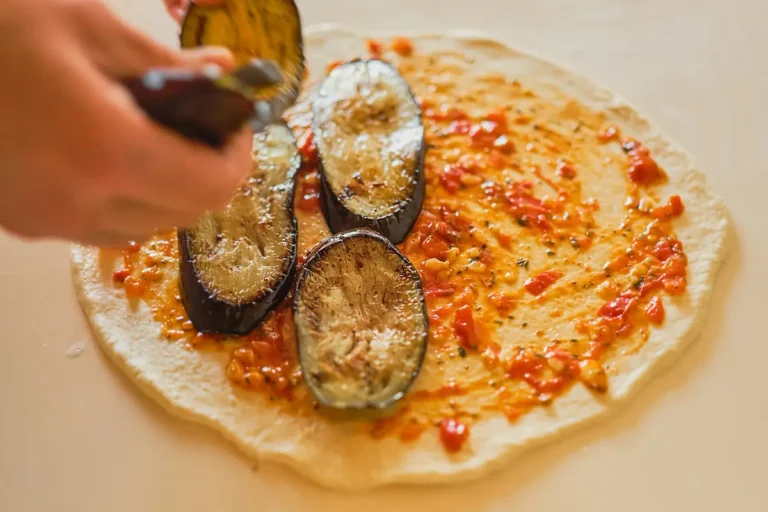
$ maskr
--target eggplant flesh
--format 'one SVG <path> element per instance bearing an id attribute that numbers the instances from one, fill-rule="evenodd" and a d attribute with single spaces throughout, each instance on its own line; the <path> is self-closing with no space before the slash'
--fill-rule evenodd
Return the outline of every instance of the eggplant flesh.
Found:
<path id="1" fill-rule="evenodd" d="M 295 272 L 298 236 L 297 222 L 292 212 L 296 174 L 300 165 L 300 157 L 292 131 L 284 124 L 273 124 L 254 137 L 252 174 L 222 211 L 205 214 L 192 229 L 179 230 L 181 298 L 191 321 L 198 331 L 243 335 L 252 331 L 274 307 L 284 299 L 290 288 Z"/>
<path id="2" fill-rule="evenodd" d="M 424 180 L 423 171 L 425 152 L 424 128 L 421 119 L 421 111 L 408 84 L 394 67 L 380 60 L 355 60 L 335 68 L 316 89 L 313 98 L 313 130 L 319 156 L 322 184 L 322 209 L 332 232 L 367 226 L 381 233 L 394 243 L 399 243 L 407 236 L 420 212 L 424 196 Z"/>
<path id="3" fill-rule="evenodd" d="M 278 85 L 260 88 L 254 91 L 251 101 L 267 101 L 277 116 L 296 101 L 304 76 L 305 64 L 301 21 L 297 6 L 293 0 L 230 0 L 216 6 L 207 6 L 191 3 L 183 22 L 180 37 L 181 47 L 186 48 L 211 45 L 227 47 L 232 53 L 237 65 L 243 65 L 256 58 L 275 62 L 281 70 L 282 82 Z"/>
<path id="4" fill-rule="evenodd" d="M 402 397 L 418 375 L 426 350 L 428 330 L 427 314 L 419 276 L 412 264 L 383 236 L 368 229 L 347 231 L 328 238 L 313 249 L 299 273 L 294 298 L 294 320 L 296 328 L 299 358 L 305 380 L 319 402 L 333 408 L 348 409 L 385 408 Z"/>

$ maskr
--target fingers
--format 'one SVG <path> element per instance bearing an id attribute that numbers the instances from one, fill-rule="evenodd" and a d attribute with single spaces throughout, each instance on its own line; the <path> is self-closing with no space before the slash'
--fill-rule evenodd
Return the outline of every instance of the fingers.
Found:
<path id="1" fill-rule="evenodd" d="M 165 0 L 166 9 L 173 19 L 178 22 L 181 23 L 185 14 L 188 2 L 188 0 Z"/>
<path id="2" fill-rule="evenodd" d="M 89 245 L 101 247 L 119 247 L 130 241 L 142 242 L 158 231 L 173 228 L 190 228 L 207 211 L 219 211 L 230 201 L 243 177 L 242 169 L 251 170 L 251 133 L 243 133 L 234 139 L 228 148 L 220 157 L 222 165 L 217 172 L 206 173 L 215 179 L 206 178 L 207 185 L 191 176 L 169 189 L 167 175 L 156 175 L 155 179 L 133 182 L 140 186 L 136 189 L 122 188 L 120 192 L 134 196 L 114 198 L 106 202 L 102 208 L 97 209 L 90 223 L 82 223 L 83 231 L 70 234 L 70 238 Z M 192 190 L 197 183 L 199 188 Z"/>
<path id="3" fill-rule="evenodd" d="M 189 0 L 165 0 L 166 8 L 173 19 L 180 23 L 182 22 L 185 14 L 190 2 Z M 228 0 L 193 0 L 193 3 L 203 6 L 215 6 L 224 4 Z"/>
<path id="4" fill-rule="evenodd" d="M 234 68 L 235 64 L 234 57 L 230 51 L 224 47 L 210 46 L 202 47 L 184 50 L 181 53 L 180 57 L 184 66 L 194 69 L 200 69 L 206 65 L 215 64 L 225 71 L 229 71 Z"/>
<path id="5" fill-rule="evenodd" d="M 173 205 L 173 209 L 198 215 L 204 211 L 218 209 L 227 203 L 243 180 L 251 171 L 251 158 L 252 136 L 248 129 L 234 137 L 222 151 L 215 151 L 205 145 L 192 142 L 151 122 L 146 118 L 137 122 L 132 133 L 125 136 L 125 160 L 122 165 L 121 187 L 129 197 L 138 197 L 151 204 L 160 205 Z"/>

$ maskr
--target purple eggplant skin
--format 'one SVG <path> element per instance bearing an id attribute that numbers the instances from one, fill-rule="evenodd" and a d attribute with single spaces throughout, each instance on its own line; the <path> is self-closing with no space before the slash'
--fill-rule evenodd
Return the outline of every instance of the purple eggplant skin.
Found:
<path id="1" fill-rule="evenodd" d="M 180 229 L 178 233 L 180 274 L 180 294 L 183 305 L 193 325 L 198 332 L 227 334 L 241 336 L 251 333 L 286 297 L 290 291 L 296 273 L 297 238 L 294 243 L 289 265 L 282 278 L 273 289 L 268 290 L 261 296 L 246 304 L 234 304 L 220 299 L 206 289 L 199 279 L 189 252 L 189 246 L 186 232 Z M 294 234 L 298 231 L 297 220 L 293 218 Z"/>
<path id="2" fill-rule="evenodd" d="M 429 320 L 421 279 L 417 271 L 410 261 L 383 235 L 369 228 L 361 228 L 338 233 L 318 243 L 309 253 L 306 260 L 297 273 L 293 302 L 294 321 L 296 322 L 297 350 L 305 381 L 318 402 L 325 407 L 353 411 L 359 411 L 375 409 L 385 409 L 393 405 L 403 397 L 413 385 L 419 373 L 426 355 L 428 342 Z M 418 302 L 419 314 L 423 321 L 421 326 L 422 332 L 414 370 L 407 375 L 407 379 L 394 392 L 379 400 L 365 400 L 354 402 L 339 403 L 334 401 L 320 390 L 321 385 L 314 381 L 313 371 L 303 356 L 304 352 L 302 345 L 311 341 L 304 338 L 300 324 L 302 290 L 310 276 L 317 272 L 315 265 L 327 256 L 329 251 L 336 246 L 349 244 L 355 240 L 367 238 L 379 242 L 387 252 L 396 255 L 401 263 L 402 277 L 415 284 L 419 297 Z M 342 315 L 345 311 L 335 311 L 331 314 Z M 347 245 L 347 252 L 351 251 Z"/>
<path id="3" fill-rule="evenodd" d="M 301 162 L 301 158 L 296 148 L 296 155 L 291 161 L 291 169 L 288 175 L 289 188 L 287 192 L 284 207 L 290 216 L 291 227 L 289 240 L 290 250 L 285 268 L 277 281 L 273 281 L 271 287 L 262 289 L 260 294 L 246 303 L 234 303 L 223 299 L 207 288 L 198 274 L 190 248 L 189 231 L 185 229 L 179 229 L 177 235 L 179 251 L 179 282 L 181 301 L 194 327 L 200 332 L 226 334 L 240 336 L 249 334 L 263 321 L 265 317 L 283 301 L 291 290 L 295 276 L 297 264 L 298 236 L 298 223 L 294 214 L 294 201 L 296 178 Z M 291 132 L 294 146 L 296 141 Z"/>
<path id="4" fill-rule="evenodd" d="M 402 201 L 402 206 L 397 212 L 381 218 L 375 219 L 369 218 L 355 214 L 344 207 L 337 196 L 332 191 L 323 173 L 322 159 L 319 159 L 320 181 L 321 181 L 320 200 L 321 210 L 331 232 L 338 233 L 347 230 L 366 227 L 384 235 L 389 240 L 396 245 L 403 242 L 413 227 L 422 209 L 425 193 L 425 183 L 423 165 L 426 149 L 426 144 L 423 140 L 421 152 L 417 158 L 423 163 L 416 169 L 414 192 L 410 199 Z"/>
<path id="5" fill-rule="evenodd" d="M 427 147 L 424 128 L 421 118 L 421 111 L 419 107 L 418 121 L 422 131 L 422 135 L 413 170 L 414 185 L 410 196 L 399 200 L 399 208 L 394 212 L 384 217 L 372 218 L 351 211 L 344 206 L 329 184 L 323 160 L 322 144 L 317 143 L 322 134 L 322 130 L 317 124 L 317 114 L 313 115 L 312 129 L 318 150 L 318 166 L 320 173 L 321 186 L 320 195 L 320 205 L 327 224 L 332 233 L 337 233 L 352 229 L 367 227 L 383 235 L 393 243 L 398 244 L 405 240 L 413 227 L 421 211 L 425 195 L 425 181 L 424 164 Z M 375 59 L 362 60 L 357 59 L 338 66 L 334 71 L 349 65 L 360 63 L 379 62 L 390 68 L 395 69 L 391 64 Z M 405 80 L 400 76 L 400 80 L 406 85 L 411 100 L 418 106 L 415 96 Z"/>

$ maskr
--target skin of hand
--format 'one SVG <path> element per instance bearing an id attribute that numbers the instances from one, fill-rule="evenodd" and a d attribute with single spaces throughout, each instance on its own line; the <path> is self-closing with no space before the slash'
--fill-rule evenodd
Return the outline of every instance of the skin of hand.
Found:
<path id="1" fill-rule="evenodd" d="M 252 136 L 246 129 L 220 151 L 192 142 L 150 121 L 117 79 L 137 75 L 153 67 L 181 67 L 194 70 L 213 63 L 227 70 L 234 65 L 231 54 L 225 49 L 211 48 L 181 52 L 160 45 L 126 24 L 98 0 L 3 0 L 0 4 L 0 94 L 0 225 L 10 232 L 26 238 L 60 238 L 98 246 L 119 246 L 130 240 L 144 240 L 157 229 L 189 226 L 205 211 L 223 207 L 251 169 Z"/>
<path id="2" fill-rule="evenodd" d="M 167 9 L 169 13 L 176 21 L 181 22 L 191 0 L 164 0 Z M 204 6 L 211 6 L 220 5 L 226 2 L 228 0 L 193 0 L 193 3 Z"/>

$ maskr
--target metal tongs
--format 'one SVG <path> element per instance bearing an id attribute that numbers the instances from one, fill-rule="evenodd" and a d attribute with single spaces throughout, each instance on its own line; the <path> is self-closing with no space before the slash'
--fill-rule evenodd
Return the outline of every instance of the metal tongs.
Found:
<path id="1" fill-rule="evenodd" d="M 210 66 L 199 72 L 174 69 L 154 69 L 141 76 L 124 79 L 123 83 L 130 92 L 139 106 L 155 121 L 191 139 L 202 142 L 216 148 L 222 147 L 230 137 L 248 123 L 255 132 L 261 131 L 268 125 L 278 121 L 287 106 L 278 101 L 254 100 L 264 88 L 282 83 L 282 75 L 276 62 L 255 59 L 226 75 L 216 66 Z"/>

